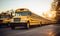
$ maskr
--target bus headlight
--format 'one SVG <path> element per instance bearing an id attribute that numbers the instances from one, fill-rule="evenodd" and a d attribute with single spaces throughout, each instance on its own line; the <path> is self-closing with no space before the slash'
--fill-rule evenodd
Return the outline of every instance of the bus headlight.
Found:
<path id="1" fill-rule="evenodd" d="M 28 22 L 26 20 L 22 20 L 21 22 Z"/>
<path id="2" fill-rule="evenodd" d="M 13 22 L 13 19 L 10 19 L 9 22 Z"/>

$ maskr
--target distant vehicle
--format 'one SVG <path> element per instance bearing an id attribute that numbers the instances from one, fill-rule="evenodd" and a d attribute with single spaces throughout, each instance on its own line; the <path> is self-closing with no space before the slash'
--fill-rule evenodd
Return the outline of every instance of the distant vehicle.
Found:
<path id="1" fill-rule="evenodd" d="M 20 8 L 22 9 L 16 9 L 15 14 L 15 15 L 11 20 L 10 18 L 10 23 L 9 21 L 11 28 L 11 29 L 15 29 L 16 26 L 23 26 L 27 28 L 28 29 L 31 27 L 29 26 L 36 25 L 40 25 L 41 27 L 42 24 L 46 24 L 51 23 L 50 20 L 45 19 L 31 12 L 29 9 L 25 8 Z"/>
<path id="2" fill-rule="evenodd" d="M 9 13 L 3 12 L 1 13 L 0 14 L 0 26 L 7 25 L 5 26 L 9 26 L 9 19 L 13 18 L 12 17 Z"/>

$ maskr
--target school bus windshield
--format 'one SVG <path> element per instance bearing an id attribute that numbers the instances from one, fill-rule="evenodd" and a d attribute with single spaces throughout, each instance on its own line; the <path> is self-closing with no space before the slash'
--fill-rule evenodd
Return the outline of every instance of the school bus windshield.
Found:
<path id="1" fill-rule="evenodd" d="M 1 18 L 10 18 L 10 16 L 8 15 L 1 15 L 0 19 Z"/>
<path id="2" fill-rule="evenodd" d="M 16 15 L 21 16 L 28 16 L 29 15 L 28 12 L 16 12 Z"/>

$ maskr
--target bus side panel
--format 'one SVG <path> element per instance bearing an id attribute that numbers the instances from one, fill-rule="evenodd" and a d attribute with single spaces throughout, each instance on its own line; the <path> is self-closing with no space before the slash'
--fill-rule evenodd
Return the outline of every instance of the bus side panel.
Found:
<path id="1" fill-rule="evenodd" d="M 40 19 L 38 18 L 39 16 L 33 13 L 31 13 L 30 20 L 30 25 L 39 25 L 40 23 Z"/>

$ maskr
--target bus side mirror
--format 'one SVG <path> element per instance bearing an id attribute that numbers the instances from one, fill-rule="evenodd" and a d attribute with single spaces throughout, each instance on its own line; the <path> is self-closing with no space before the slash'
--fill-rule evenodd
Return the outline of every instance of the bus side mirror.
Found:
<path id="1" fill-rule="evenodd" d="M 29 14 L 31 17 L 31 12 Z"/>

